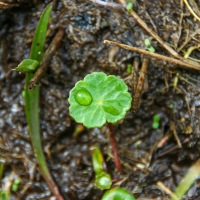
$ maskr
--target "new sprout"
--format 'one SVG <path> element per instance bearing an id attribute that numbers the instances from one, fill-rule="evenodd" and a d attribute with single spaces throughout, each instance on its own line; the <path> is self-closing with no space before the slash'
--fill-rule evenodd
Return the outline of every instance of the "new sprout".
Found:
<path id="1" fill-rule="evenodd" d="M 93 147 L 92 150 L 92 158 L 93 166 L 95 173 L 95 186 L 102 190 L 110 188 L 112 183 L 110 175 L 106 172 L 104 168 L 105 166 L 104 160 L 101 152 L 99 148 L 97 147 Z"/>
<path id="2" fill-rule="evenodd" d="M 101 200 L 135 200 L 134 196 L 130 194 L 129 193 L 128 191 L 122 188 L 114 188 L 106 192 L 103 196 Z"/>
<path id="3" fill-rule="evenodd" d="M 145 45 L 148 49 L 149 52 L 155 53 L 155 48 L 151 45 L 151 41 L 147 38 L 146 40 L 145 38 Z"/>
<path id="4" fill-rule="evenodd" d="M 70 105 L 69 109 L 70 115 L 74 118 L 77 123 L 82 123 L 86 128 L 102 127 L 107 122 L 110 132 L 110 141 L 112 146 L 114 157 L 114 161 L 117 169 L 121 172 L 123 171 L 120 164 L 118 154 L 117 147 L 113 133 L 114 131 L 111 124 L 114 124 L 121 120 L 125 117 L 126 113 L 130 108 L 132 99 L 127 86 L 121 79 L 113 75 L 108 76 L 102 72 L 93 72 L 85 77 L 84 80 L 78 81 L 75 86 L 70 92 L 69 98 L 68 100 Z"/>
<path id="5" fill-rule="evenodd" d="M 160 116 L 157 114 L 153 116 L 153 119 L 152 128 L 157 129 L 159 128 Z"/>

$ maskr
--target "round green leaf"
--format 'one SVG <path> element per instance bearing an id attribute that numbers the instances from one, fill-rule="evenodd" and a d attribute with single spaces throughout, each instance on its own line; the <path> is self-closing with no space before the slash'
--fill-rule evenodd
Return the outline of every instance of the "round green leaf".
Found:
<path id="1" fill-rule="evenodd" d="M 122 188 L 114 188 L 106 192 L 103 196 L 101 200 L 135 200 L 134 196 L 128 193 L 128 191 Z"/>
<path id="2" fill-rule="evenodd" d="M 70 91 L 70 95 L 68 100 L 70 105 L 69 109 L 70 115 L 74 118 L 76 122 L 85 124 L 83 125 L 89 128 L 98 127 L 103 126 L 106 122 L 113 123 L 117 122 L 125 117 L 126 113 L 130 108 L 132 99 L 127 86 L 121 79 L 113 75 L 108 76 L 102 72 L 93 72 L 85 77 L 84 80 L 77 82 L 74 88 Z"/>

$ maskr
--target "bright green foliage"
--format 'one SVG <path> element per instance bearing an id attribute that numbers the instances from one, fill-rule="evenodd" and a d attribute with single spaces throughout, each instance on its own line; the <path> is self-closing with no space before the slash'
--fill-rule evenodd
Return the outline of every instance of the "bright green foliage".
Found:
<path id="1" fill-rule="evenodd" d="M 112 183 L 110 175 L 106 172 L 105 173 L 104 166 L 105 166 L 103 157 L 101 152 L 99 148 L 98 147 L 94 147 L 94 149 L 92 151 L 92 158 L 93 166 L 95 173 L 95 186 L 102 190 L 110 188 Z"/>
<path id="2" fill-rule="evenodd" d="M 95 186 L 100 189 L 103 190 L 108 189 L 110 188 L 112 184 L 111 177 L 108 173 L 102 171 L 102 172 L 95 176 Z"/>
<path id="3" fill-rule="evenodd" d="M 113 75 L 108 76 L 102 72 L 93 72 L 85 77 L 84 80 L 77 82 L 74 88 L 70 91 L 70 95 L 68 100 L 70 105 L 69 110 L 72 117 L 79 123 L 83 123 L 86 127 L 90 128 L 97 127 L 101 127 L 107 122 L 111 123 L 115 123 L 120 120 L 124 118 L 126 113 L 130 108 L 132 99 L 130 94 L 129 94 L 127 85 L 119 78 Z"/>
<path id="4" fill-rule="evenodd" d="M 19 180 L 21 179 L 15 179 L 12 186 L 12 191 L 17 192 L 18 190 L 19 185 L 21 181 Z"/>
<path id="5" fill-rule="evenodd" d="M 129 1 L 126 7 L 129 12 L 133 9 L 134 0 L 129 0 Z"/>
<path id="6" fill-rule="evenodd" d="M 132 71 L 132 65 L 130 64 L 128 64 L 126 71 L 126 72 L 131 73 Z"/>
<path id="7" fill-rule="evenodd" d="M 30 59 L 25 59 L 13 70 L 16 70 L 22 72 L 26 72 L 24 73 L 29 72 L 34 72 L 38 66 L 39 64 L 40 63 L 36 60 Z"/>
<path id="8" fill-rule="evenodd" d="M 152 126 L 154 129 L 158 129 L 159 128 L 160 116 L 157 114 L 153 116 L 153 121 Z"/>
<path id="9" fill-rule="evenodd" d="M 122 188 L 114 188 L 106 192 L 103 196 L 101 200 L 135 200 L 134 196 L 128 193 L 128 191 Z"/>
<path id="10" fill-rule="evenodd" d="M 146 39 L 145 40 L 145 45 L 148 49 L 149 52 L 155 53 L 155 49 L 154 48 L 151 44 L 151 42 L 148 38 Z"/>
<path id="11" fill-rule="evenodd" d="M 3 191 L 0 190 L 0 200 L 10 200 L 10 196 L 7 192 Z"/>

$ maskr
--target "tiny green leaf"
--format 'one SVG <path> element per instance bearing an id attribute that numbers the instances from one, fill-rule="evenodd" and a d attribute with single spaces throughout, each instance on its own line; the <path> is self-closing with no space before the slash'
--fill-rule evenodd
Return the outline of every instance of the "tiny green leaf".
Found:
<path id="1" fill-rule="evenodd" d="M 132 65 L 130 64 L 128 64 L 126 71 L 126 72 L 131 73 L 132 71 Z"/>
<path id="2" fill-rule="evenodd" d="M 128 93 L 128 88 L 126 84 L 119 78 L 113 75 L 108 76 L 102 72 L 93 72 L 85 77 L 84 80 L 77 82 L 74 88 L 70 91 L 70 95 L 68 100 L 70 105 L 69 109 L 70 115 L 74 118 L 77 123 L 83 123 L 86 127 L 90 128 L 97 127 L 101 127 L 107 122 L 111 123 L 115 123 L 124 118 L 126 114 L 126 112 L 130 109 L 131 105 L 132 98 L 129 92 Z"/>
<path id="3" fill-rule="evenodd" d="M 129 13 L 133 8 L 133 6 L 134 0 L 129 0 L 129 1 L 126 7 Z"/>
<path id="4" fill-rule="evenodd" d="M 12 191 L 17 192 L 18 191 L 18 187 L 21 181 L 19 180 L 21 179 L 15 179 L 12 186 Z"/>
<path id="5" fill-rule="evenodd" d="M 150 47 L 151 46 L 151 42 L 147 37 L 144 42 L 146 47 Z"/>
<path id="6" fill-rule="evenodd" d="M 114 188 L 106 192 L 103 196 L 101 200 L 135 200 L 134 196 L 128 193 L 128 191 L 122 188 Z"/>
<path id="7" fill-rule="evenodd" d="M 29 72 L 34 72 L 38 66 L 39 64 L 40 63 L 36 60 L 30 59 L 25 59 L 13 70 L 16 70 L 22 72 L 26 72 L 24 73 Z"/>
<path id="8" fill-rule="evenodd" d="M 97 147 L 93 147 L 92 152 L 92 160 L 93 166 L 95 173 L 95 186 L 102 190 L 106 189 L 110 189 L 110 188 L 112 184 L 111 176 L 104 170 L 105 165 L 104 161 L 103 156 L 99 148 Z"/>
<path id="9" fill-rule="evenodd" d="M 103 171 L 101 173 L 95 176 L 95 186 L 102 190 L 109 189 L 110 189 L 111 185 L 112 185 L 111 176 L 107 173 Z"/>
<path id="10" fill-rule="evenodd" d="M 153 121 L 152 126 L 154 129 L 158 129 L 159 128 L 160 116 L 157 114 L 153 116 Z"/>
<path id="11" fill-rule="evenodd" d="M 154 53 L 155 53 L 155 48 L 152 46 L 148 48 L 148 51 Z"/>

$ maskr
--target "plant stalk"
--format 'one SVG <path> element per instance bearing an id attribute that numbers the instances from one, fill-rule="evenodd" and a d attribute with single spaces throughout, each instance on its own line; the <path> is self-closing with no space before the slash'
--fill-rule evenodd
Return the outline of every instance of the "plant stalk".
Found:
<path id="1" fill-rule="evenodd" d="M 110 132 L 109 138 L 111 143 L 113 153 L 114 161 L 115 165 L 119 172 L 123 173 L 123 169 L 121 165 L 119 156 L 118 151 L 118 149 L 114 133 L 114 129 L 112 124 L 108 123 L 108 127 Z"/>
<path id="2" fill-rule="evenodd" d="M 41 138 L 40 134 L 39 111 L 39 86 L 35 87 L 31 92 L 28 88 L 28 86 L 30 81 L 33 76 L 33 73 L 28 72 L 30 73 L 26 73 L 25 90 L 24 96 L 25 106 L 25 110 L 26 118 L 28 125 L 29 132 L 31 139 L 32 144 L 34 151 L 38 164 L 39 171 L 42 175 L 50 189 L 57 199 L 58 200 L 64 200 L 64 199 L 61 194 L 48 169 L 44 154 L 43 152 Z M 47 27 L 52 7 L 52 4 L 49 4 L 43 13 L 38 24 L 33 41 L 30 54 L 30 59 L 36 60 L 40 63 L 42 61 L 43 57 L 43 52 L 46 36 Z"/>

